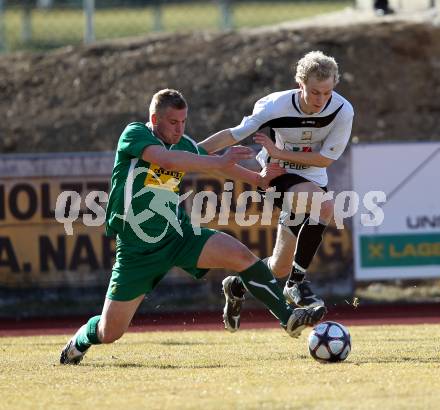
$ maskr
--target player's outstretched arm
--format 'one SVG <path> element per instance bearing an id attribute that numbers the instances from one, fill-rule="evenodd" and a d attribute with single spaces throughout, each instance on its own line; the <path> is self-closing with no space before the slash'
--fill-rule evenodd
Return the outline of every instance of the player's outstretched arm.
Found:
<path id="1" fill-rule="evenodd" d="M 277 164 L 273 163 L 269 164 L 259 172 L 253 171 L 238 165 L 215 171 L 216 174 L 229 179 L 242 181 L 254 186 L 259 187 L 266 190 L 269 185 L 270 181 L 276 177 L 287 172 Z"/>
<path id="2" fill-rule="evenodd" d="M 267 135 L 261 133 L 257 133 L 254 138 L 255 142 L 262 145 L 268 152 L 270 157 L 277 159 L 299 164 L 304 165 L 319 167 L 327 167 L 333 163 L 333 160 L 324 156 L 319 153 L 315 152 L 298 152 L 290 151 L 278 148 L 271 139 L 266 136 Z"/>
<path id="3" fill-rule="evenodd" d="M 253 150 L 247 147 L 239 146 L 232 147 L 223 154 L 218 156 L 202 156 L 188 152 L 182 151 L 168 151 L 165 147 L 158 145 L 149 145 L 143 151 L 141 157 L 144 161 L 157 164 L 166 169 L 171 170 L 176 170 L 186 172 L 202 172 L 209 173 L 213 170 L 225 169 L 234 165 L 239 161 L 252 158 L 253 154 Z"/>
<path id="4" fill-rule="evenodd" d="M 203 141 L 197 144 L 198 146 L 204 148 L 209 154 L 214 153 L 226 147 L 236 144 L 237 140 L 233 138 L 232 134 L 229 129 L 225 129 L 214 134 L 207 138 Z"/>

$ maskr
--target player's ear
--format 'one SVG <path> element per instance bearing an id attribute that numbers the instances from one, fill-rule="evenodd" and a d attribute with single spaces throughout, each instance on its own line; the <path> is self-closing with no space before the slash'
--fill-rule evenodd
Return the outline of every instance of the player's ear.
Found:
<path id="1" fill-rule="evenodd" d="M 151 122 L 153 126 L 157 125 L 157 114 L 155 113 L 154 112 L 151 116 Z"/>

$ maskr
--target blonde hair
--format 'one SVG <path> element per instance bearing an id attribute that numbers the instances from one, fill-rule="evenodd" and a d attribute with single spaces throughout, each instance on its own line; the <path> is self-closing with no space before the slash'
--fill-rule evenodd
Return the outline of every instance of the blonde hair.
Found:
<path id="1" fill-rule="evenodd" d="M 162 89 L 154 94 L 151 101 L 149 108 L 149 113 L 150 121 L 152 115 L 157 113 L 162 112 L 169 107 L 177 109 L 182 109 L 187 108 L 187 103 L 185 99 L 182 94 L 178 91 L 173 89 Z"/>
<path id="2" fill-rule="evenodd" d="M 296 70 L 295 79 L 297 83 L 305 84 L 311 76 L 315 76 L 317 80 L 322 81 L 327 79 L 333 77 L 335 86 L 339 81 L 338 65 L 334 58 L 326 55 L 320 51 L 311 51 L 299 60 L 296 66 Z"/>

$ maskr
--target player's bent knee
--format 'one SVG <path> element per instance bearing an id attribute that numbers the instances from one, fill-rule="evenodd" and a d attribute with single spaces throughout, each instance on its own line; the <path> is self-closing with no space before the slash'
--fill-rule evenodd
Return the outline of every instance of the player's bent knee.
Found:
<path id="1" fill-rule="evenodd" d="M 245 247 L 238 249 L 234 252 L 234 255 L 228 255 L 232 258 L 230 258 L 231 262 L 234 262 L 236 265 L 233 269 L 239 272 L 247 269 L 258 261 L 258 259 L 250 250 Z"/>
<path id="2" fill-rule="evenodd" d="M 334 202 L 332 201 L 326 201 L 322 203 L 321 208 L 320 216 L 322 220 L 328 221 L 332 218 L 334 210 Z"/>

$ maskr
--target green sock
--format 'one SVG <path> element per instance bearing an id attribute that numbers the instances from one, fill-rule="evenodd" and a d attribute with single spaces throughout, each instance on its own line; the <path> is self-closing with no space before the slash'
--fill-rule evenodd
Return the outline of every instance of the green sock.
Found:
<path id="1" fill-rule="evenodd" d="M 88 320 L 87 324 L 83 326 L 77 331 L 75 343 L 76 348 L 81 352 L 85 351 L 93 344 L 101 344 L 97 334 L 97 326 L 101 316 L 100 315 L 92 317 Z"/>
<path id="2" fill-rule="evenodd" d="M 286 302 L 282 292 L 271 272 L 267 266 L 260 260 L 244 271 L 240 272 L 239 275 L 248 291 L 255 297 L 265 304 L 272 314 L 280 320 L 281 324 L 285 326 L 292 313 L 292 310 Z"/>

